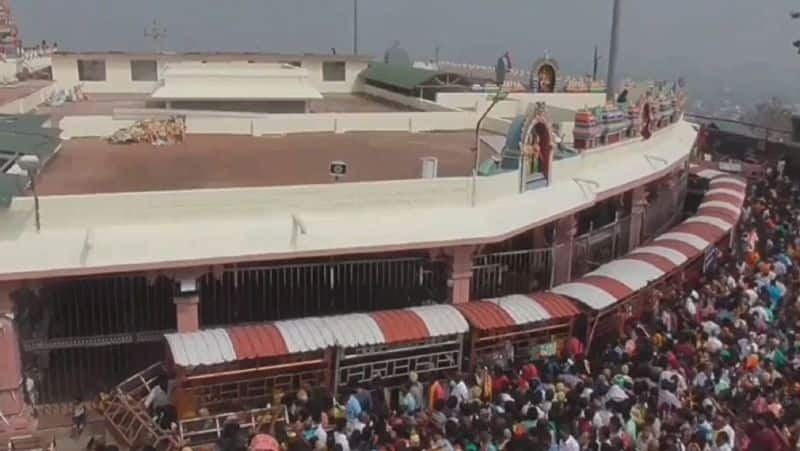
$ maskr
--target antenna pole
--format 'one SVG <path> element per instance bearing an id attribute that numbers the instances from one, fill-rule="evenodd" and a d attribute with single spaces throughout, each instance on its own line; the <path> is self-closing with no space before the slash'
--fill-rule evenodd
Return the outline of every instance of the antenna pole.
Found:
<path id="1" fill-rule="evenodd" d="M 353 53 L 357 56 L 359 52 L 358 45 L 358 0 L 353 0 L 353 21 L 354 25 L 353 34 Z"/>
<path id="2" fill-rule="evenodd" d="M 606 87 L 606 97 L 608 101 L 613 101 L 615 92 L 614 92 L 616 81 L 616 69 L 618 53 L 620 20 L 622 5 L 622 0 L 614 0 L 612 22 L 609 57 L 608 73 Z"/>

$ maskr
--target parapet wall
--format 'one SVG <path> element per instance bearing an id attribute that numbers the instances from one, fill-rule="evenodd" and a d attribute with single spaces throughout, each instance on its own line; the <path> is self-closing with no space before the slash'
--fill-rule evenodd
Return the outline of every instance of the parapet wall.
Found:
<path id="1" fill-rule="evenodd" d="M 258 136 L 300 133 L 338 133 L 368 131 L 398 131 L 414 133 L 432 131 L 454 131 L 474 129 L 477 118 L 474 112 L 447 112 L 354 113 L 284 114 L 243 116 L 202 114 L 188 116 L 186 122 L 188 134 L 225 134 Z M 135 121 L 131 119 L 116 118 L 111 116 L 67 116 L 60 121 L 63 139 L 83 137 L 107 137 L 119 129 L 132 125 Z"/>

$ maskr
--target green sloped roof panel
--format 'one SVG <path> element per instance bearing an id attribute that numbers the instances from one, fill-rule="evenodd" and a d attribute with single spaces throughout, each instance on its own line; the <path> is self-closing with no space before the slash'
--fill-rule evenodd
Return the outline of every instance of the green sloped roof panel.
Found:
<path id="1" fill-rule="evenodd" d="M 6 156 L 11 155 L 37 155 L 43 164 L 55 153 L 61 143 L 58 129 L 43 127 L 49 119 L 46 115 L 0 115 L 0 153 Z M 0 173 L 0 208 L 8 207 L 14 197 L 22 193 L 26 181 L 24 176 L 4 173 Z"/>
<path id="2" fill-rule="evenodd" d="M 446 74 L 446 72 L 437 71 L 406 66 L 381 63 L 373 63 L 363 72 L 363 77 L 367 80 L 407 90 L 411 90 L 418 86 L 428 84 L 435 77 Z"/>

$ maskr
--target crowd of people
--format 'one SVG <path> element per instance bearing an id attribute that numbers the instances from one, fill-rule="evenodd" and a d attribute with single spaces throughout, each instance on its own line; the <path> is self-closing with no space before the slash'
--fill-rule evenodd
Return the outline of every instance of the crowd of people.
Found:
<path id="1" fill-rule="evenodd" d="M 505 354 L 490 367 L 483 366 L 474 374 L 450 374 L 423 381 L 413 372 L 400 392 L 386 390 L 380 380 L 350 389 L 338 399 L 305 389 L 283 400 L 286 422 L 266 424 L 254 436 L 245 437 L 235 418 L 225 424 L 217 448 L 222 451 L 311 451 L 399 451 L 403 450 L 452 451 L 630 451 L 779 451 L 800 449 L 800 358 L 795 330 L 800 324 L 800 188 L 774 169 L 761 181 L 750 182 L 734 246 L 696 281 L 654 288 L 642 316 L 626 322 L 621 335 L 596 342 L 588 356 L 581 341 L 574 337 L 554 356 Z"/>

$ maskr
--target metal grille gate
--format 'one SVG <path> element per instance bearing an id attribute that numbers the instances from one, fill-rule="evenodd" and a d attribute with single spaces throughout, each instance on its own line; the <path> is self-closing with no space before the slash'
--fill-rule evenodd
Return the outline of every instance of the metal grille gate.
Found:
<path id="1" fill-rule="evenodd" d="M 38 295 L 31 292 L 24 293 L 18 301 L 18 316 L 26 373 L 32 376 L 36 384 L 40 404 L 55 404 L 67 402 L 80 393 L 85 399 L 108 389 L 130 374 L 140 370 L 163 356 L 165 347 L 160 343 L 164 331 L 174 330 L 176 326 L 176 314 L 173 298 L 175 287 L 172 281 L 164 278 L 149 281 L 144 277 L 109 277 L 61 282 L 44 286 Z"/>
<path id="2" fill-rule="evenodd" d="M 625 217 L 602 227 L 591 231 L 575 238 L 573 243 L 572 266 L 571 278 L 580 277 L 601 265 L 627 253 L 628 249 L 630 228 L 630 217 Z"/>
<path id="3" fill-rule="evenodd" d="M 677 223 L 683 218 L 683 210 L 688 188 L 688 172 L 685 171 L 681 176 L 678 183 L 677 189 L 677 193 L 665 190 L 659 191 L 656 197 L 647 207 L 644 219 L 643 236 L 643 241 L 651 239 L 663 233 Z"/>
<path id="4" fill-rule="evenodd" d="M 421 304 L 427 301 L 442 301 L 447 297 L 446 279 L 446 264 L 422 258 L 397 258 L 393 259 L 351 261 L 248 267 L 228 267 L 219 278 L 211 274 L 203 278 L 200 285 L 201 321 L 204 326 L 260 321 L 267 321 L 310 316 L 339 314 L 351 312 L 401 308 Z"/>
<path id="5" fill-rule="evenodd" d="M 552 268 L 553 252 L 551 248 L 514 251 L 493 253 L 475 256 L 473 260 L 473 275 L 471 285 L 471 298 L 478 299 L 495 297 L 518 293 L 529 293 L 550 286 L 552 281 Z"/>

